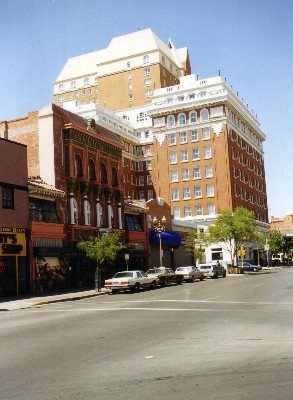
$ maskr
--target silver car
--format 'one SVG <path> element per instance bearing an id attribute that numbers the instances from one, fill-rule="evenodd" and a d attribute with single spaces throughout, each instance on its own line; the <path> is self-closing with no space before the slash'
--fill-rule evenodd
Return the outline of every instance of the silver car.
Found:
<path id="1" fill-rule="evenodd" d="M 203 274 L 197 267 L 193 266 L 182 266 L 184 267 L 179 267 L 175 270 L 175 274 L 182 275 L 183 275 L 183 280 L 186 281 L 193 282 L 197 279 L 202 281 L 204 279 L 204 275 Z"/>

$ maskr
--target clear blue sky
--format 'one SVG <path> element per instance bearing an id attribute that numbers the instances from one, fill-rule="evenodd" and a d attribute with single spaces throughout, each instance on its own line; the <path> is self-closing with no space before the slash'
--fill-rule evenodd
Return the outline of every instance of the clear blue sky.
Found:
<path id="1" fill-rule="evenodd" d="M 29 111 L 39 109 L 52 101 L 53 83 L 68 58 L 107 47 L 112 37 L 123 35 L 140 29 L 151 28 L 165 43 L 170 37 L 177 48 L 188 47 L 193 72 L 203 78 L 218 75 L 218 68 L 227 81 L 257 116 L 267 136 L 265 144 L 265 159 L 269 215 L 280 217 L 293 208 L 293 110 L 293 1 L 283 0 L 151 0 L 0 0 L 1 23 L 0 28 L 0 120 L 15 119 L 26 115 Z"/>

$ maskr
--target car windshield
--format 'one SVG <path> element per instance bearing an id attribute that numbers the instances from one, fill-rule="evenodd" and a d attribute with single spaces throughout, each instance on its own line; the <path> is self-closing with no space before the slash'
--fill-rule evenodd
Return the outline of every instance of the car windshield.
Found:
<path id="1" fill-rule="evenodd" d="M 178 270 L 176 271 L 189 271 L 189 267 L 180 267 L 176 269 Z"/>
<path id="2" fill-rule="evenodd" d="M 131 272 L 119 272 L 115 274 L 114 278 L 133 278 L 133 273 Z"/>
<path id="3" fill-rule="evenodd" d="M 150 274 L 154 274 L 162 272 L 158 269 L 150 269 L 145 273 Z"/>

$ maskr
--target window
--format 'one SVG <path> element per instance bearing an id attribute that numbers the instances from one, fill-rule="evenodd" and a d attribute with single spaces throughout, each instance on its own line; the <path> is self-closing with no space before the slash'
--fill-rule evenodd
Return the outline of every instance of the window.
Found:
<path id="1" fill-rule="evenodd" d="M 214 185 L 210 184 L 209 183 L 206 187 L 207 198 L 208 197 L 213 197 L 214 195 Z"/>
<path id="2" fill-rule="evenodd" d="M 112 187 L 118 186 L 118 178 L 117 169 L 113 167 L 112 168 Z"/>
<path id="3" fill-rule="evenodd" d="M 78 225 L 78 204 L 76 199 L 74 197 L 72 200 L 72 211 L 73 221 L 71 221 L 71 224 L 75 224 Z"/>
<path id="4" fill-rule="evenodd" d="M 153 190 L 148 190 L 148 200 L 152 200 L 153 198 Z"/>
<path id="5" fill-rule="evenodd" d="M 184 187 L 183 190 L 183 199 L 190 199 L 190 188 L 188 187 Z"/>
<path id="6" fill-rule="evenodd" d="M 166 57 L 162 56 L 162 64 L 165 65 L 165 58 Z"/>
<path id="7" fill-rule="evenodd" d="M 175 133 L 171 133 L 169 136 L 169 145 L 175 145 L 176 143 L 176 135 Z"/>
<path id="8" fill-rule="evenodd" d="M 145 93 L 145 97 L 151 97 L 153 93 L 153 91 L 151 90 L 146 90 Z"/>
<path id="9" fill-rule="evenodd" d="M 190 123 L 196 123 L 197 121 L 197 116 L 196 112 L 192 111 L 194 112 L 190 112 L 189 117 Z"/>
<path id="10" fill-rule="evenodd" d="M 137 147 L 137 155 L 138 157 L 142 156 L 142 147 Z"/>
<path id="11" fill-rule="evenodd" d="M 195 186 L 194 191 L 195 198 L 202 198 L 202 190 L 201 186 Z"/>
<path id="12" fill-rule="evenodd" d="M 151 74 L 151 70 L 148 66 L 148 68 L 144 68 L 144 75 L 147 76 Z"/>
<path id="13" fill-rule="evenodd" d="M 174 201 L 179 200 L 179 189 L 172 189 L 172 200 Z"/>
<path id="14" fill-rule="evenodd" d="M 131 92 L 128 96 L 128 100 L 131 101 L 133 100 L 133 97 Z"/>
<path id="15" fill-rule="evenodd" d="M 175 125 L 175 118 L 172 114 L 171 116 L 169 116 L 168 115 L 167 122 L 168 127 L 174 127 Z"/>
<path id="16" fill-rule="evenodd" d="M 152 176 L 148 175 L 147 178 L 147 185 L 152 185 Z"/>
<path id="17" fill-rule="evenodd" d="M 211 214 L 214 215 L 215 213 L 215 205 L 213 204 L 208 204 L 208 214 L 211 215 Z"/>
<path id="18" fill-rule="evenodd" d="M 144 82 L 144 86 L 151 86 L 151 79 L 145 79 Z"/>
<path id="19" fill-rule="evenodd" d="M 143 64 L 148 64 L 150 62 L 148 54 L 147 56 L 146 54 L 143 58 Z"/>
<path id="20" fill-rule="evenodd" d="M 174 219 L 179 218 L 180 218 L 180 208 L 178 207 L 174 207 L 173 209 L 173 213 Z"/>
<path id="21" fill-rule="evenodd" d="M 188 151 L 186 150 L 182 150 L 181 153 L 181 162 L 187 162 L 188 160 Z"/>
<path id="22" fill-rule="evenodd" d="M 192 159 L 193 161 L 198 160 L 200 159 L 199 154 L 199 149 L 197 148 L 193 148 L 192 151 Z"/>
<path id="23" fill-rule="evenodd" d="M 146 155 L 151 155 L 151 147 L 150 146 L 146 146 L 145 151 L 146 151 Z"/>
<path id="24" fill-rule="evenodd" d="M 95 164 L 93 160 L 91 159 L 89 159 L 88 166 L 88 174 L 89 180 L 95 180 L 96 178 Z"/>
<path id="25" fill-rule="evenodd" d="M 89 84 L 89 78 L 88 77 L 84 79 L 84 86 L 88 86 Z"/>
<path id="26" fill-rule="evenodd" d="M 211 147 L 209 146 L 205 146 L 204 149 L 204 158 L 206 159 L 211 158 Z"/>
<path id="27" fill-rule="evenodd" d="M 84 90 L 82 90 L 82 96 L 85 97 L 86 95 L 86 91 Z"/>
<path id="28" fill-rule="evenodd" d="M 176 170 L 171 170 L 171 182 L 178 182 L 179 178 L 178 180 L 178 171 Z"/>
<path id="29" fill-rule="evenodd" d="M 194 167 L 193 170 L 193 179 L 199 179 L 201 178 L 200 171 L 200 167 Z"/>
<path id="30" fill-rule="evenodd" d="M 185 114 L 180 114 L 179 117 L 179 125 L 185 125 L 186 123 L 186 118 Z"/>
<path id="31" fill-rule="evenodd" d="M 198 141 L 198 131 L 196 130 L 192 130 L 191 133 L 191 140 L 194 141 Z"/>
<path id="32" fill-rule="evenodd" d="M 82 160 L 80 156 L 81 155 L 76 155 L 75 158 L 75 175 L 76 177 L 80 177 L 83 176 L 83 171 Z"/>
<path id="33" fill-rule="evenodd" d="M 135 215 L 125 214 L 125 227 L 127 231 L 135 231 L 142 232 L 143 230 L 141 221 L 139 215 Z"/>
<path id="34" fill-rule="evenodd" d="M 147 160 L 146 163 L 146 170 L 152 170 L 152 167 L 151 160 Z"/>
<path id="35" fill-rule="evenodd" d="M 131 62 L 129 61 L 127 61 L 127 69 L 130 69 L 131 67 Z"/>
<path id="36" fill-rule="evenodd" d="M 200 113 L 201 122 L 202 121 L 208 121 L 209 119 L 209 113 L 207 109 L 202 109 Z"/>
<path id="37" fill-rule="evenodd" d="M 144 181 L 145 183 L 144 179 L 144 176 L 139 176 L 139 186 L 144 186 Z"/>
<path id="38" fill-rule="evenodd" d="M 209 140 L 210 138 L 210 132 L 209 128 L 203 128 L 202 134 L 203 136 L 203 140 Z"/>
<path id="39" fill-rule="evenodd" d="M 173 164 L 177 163 L 177 153 L 175 152 L 170 152 L 170 163 Z"/>
<path id="40" fill-rule="evenodd" d="M 139 199 L 141 200 L 145 200 L 145 192 L 144 191 L 140 191 L 139 194 Z"/>
<path id="41" fill-rule="evenodd" d="M 72 81 L 71 84 L 71 89 L 75 89 L 76 87 L 76 81 Z"/>
<path id="42" fill-rule="evenodd" d="M 182 170 L 182 180 L 184 181 L 189 180 L 189 169 L 185 168 L 183 169 Z"/>
<path id="43" fill-rule="evenodd" d="M 84 223 L 86 226 L 90 226 L 90 222 L 91 214 L 90 204 L 88 200 L 85 200 L 84 203 Z"/>
<path id="44" fill-rule="evenodd" d="M 63 84 L 59 84 L 58 90 L 59 92 L 63 92 L 64 90 L 64 85 Z"/>
<path id="45" fill-rule="evenodd" d="M 201 205 L 197 205 L 196 208 L 196 215 L 203 215 L 203 206 Z"/>
<path id="46" fill-rule="evenodd" d="M 144 162 L 143 161 L 139 161 L 138 164 L 138 171 L 143 171 L 144 169 Z"/>
<path id="47" fill-rule="evenodd" d="M 59 101 L 59 103 L 63 103 L 64 101 L 64 96 L 62 95 L 60 95 L 58 99 Z"/>
<path id="48" fill-rule="evenodd" d="M 170 71 L 173 72 L 173 66 L 174 65 L 170 64 Z"/>
<path id="49" fill-rule="evenodd" d="M 212 165 L 208 165 L 206 166 L 205 167 L 205 176 L 206 178 L 213 177 L 213 174 Z"/>
<path id="50" fill-rule="evenodd" d="M 191 217 L 192 215 L 191 207 L 189 206 L 185 206 L 184 209 L 184 217 Z"/>
<path id="51" fill-rule="evenodd" d="M 132 83 L 129 83 L 128 86 L 128 90 L 132 90 Z"/>
<path id="52" fill-rule="evenodd" d="M 163 77 L 166 77 L 166 72 L 165 68 L 162 68 L 162 73 Z"/>
<path id="53" fill-rule="evenodd" d="M 187 143 L 187 135 L 186 131 L 182 131 L 184 132 L 180 132 L 180 143 Z"/>
<path id="54" fill-rule="evenodd" d="M 29 220 L 31 221 L 42 222 L 54 223 L 58 223 L 58 221 L 55 201 L 51 201 L 42 199 L 34 198 L 29 198 Z"/>
<path id="55" fill-rule="evenodd" d="M 107 173 L 107 169 L 105 164 L 103 163 L 101 163 L 100 168 L 100 175 L 101 183 L 104 184 L 108 182 Z"/>
<path id="56" fill-rule="evenodd" d="M 177 99 L 178 102 L 183 102 L 184 100 L 184 96 L 182 95 L 180 96 L 178 96 Z"/>
<path id="57" fill-rule="evenodd" d="M 128 80 L 131 80 L 132 78 L 132 73 L 128 73 Z"/>

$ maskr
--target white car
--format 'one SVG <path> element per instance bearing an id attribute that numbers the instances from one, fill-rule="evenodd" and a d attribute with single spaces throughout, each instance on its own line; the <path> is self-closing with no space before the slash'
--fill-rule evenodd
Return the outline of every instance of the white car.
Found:
<path id="1" fill-rule="evenodd" d="M 194 266 L 185 266 L 181 267 L 178 267 L 175 272 L 175 274 L 182 275 L 184 281 L 194 282 L 197 278 L 198 279 L 202 281 L 204 278 L 204 276 L 202 272 L 198 270 L 198 268 Z"/>
<path id="2" fill-rule="evenodd" d="M 154 289 L 156 288 L 156 279 L 147 276 L 144 272 L 139 270 L 133 271 L 127 271 L 117 272 L 112 279 L 107 279 L 104 286 L 106 289 L 110 289 L 113 294 L 120 291 L 124 291 L 129 290 L 133 292 L 138 292 L 142 288 L 146 287 Z"/>

